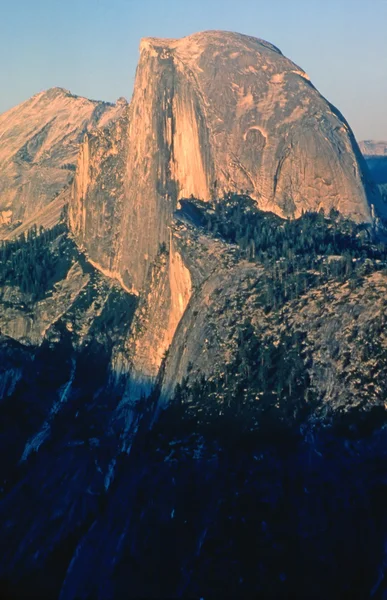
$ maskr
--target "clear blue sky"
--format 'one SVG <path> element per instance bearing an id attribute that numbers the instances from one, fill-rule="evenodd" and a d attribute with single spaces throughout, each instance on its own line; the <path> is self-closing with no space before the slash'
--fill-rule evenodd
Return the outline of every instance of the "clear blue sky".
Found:
<path id="1" fill-rule="evenodd" d="M 140 38 L 145 36 L 180 37 L 200 30 L 221 29 L 241 32 L 263 38 L 275 44 L 289 57 L 305 69 L 318 89 L 344 113 L 358 138 L 387 139 L 387 0 L 0 0 L 0 113 L 41 90 L 55 86 L 64 87 L 79 95 L 113 101 L 120 96 L 131 97 Z"/>

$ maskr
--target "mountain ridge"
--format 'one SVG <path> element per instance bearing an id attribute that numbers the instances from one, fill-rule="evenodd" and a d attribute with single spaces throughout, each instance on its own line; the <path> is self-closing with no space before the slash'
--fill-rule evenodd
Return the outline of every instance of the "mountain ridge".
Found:
<path id="1" fill-rule="evenodd" d="M 361 142 L 359 144 L 364 156 L 372 178 L 379 188 L 382 197 L 387 204 L 387 141 L 382 141 L 368 140 Z"/>
<path id="2" fill-rule="evenodd" d="M 86 131 L 95 127 L 105 127 L 126 108 L 121 102 L 115 105 L 98 101 L 94 101 L 72 94 L 67 90 L 56 87 L 39 93 L 21 104 L 0 115 L 0 139 L 2 143 L 0 151 L 0 215 L 0 237 L 10 237 L 13 229 L 35 215 L 39 226 L 39 211 L 44 210 L 50 202 L 70 184 L 74 175 L 79 147 Z"/>

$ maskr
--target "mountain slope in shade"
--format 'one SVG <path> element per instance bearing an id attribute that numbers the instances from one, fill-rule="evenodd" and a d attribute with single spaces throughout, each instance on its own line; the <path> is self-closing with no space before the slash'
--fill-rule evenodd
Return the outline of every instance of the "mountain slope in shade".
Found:
<path id="1" fill-rule="evenodd" d="M 0 235 L 5 238 L 11 230 L 41 211 L 50 203 L 73 178 L 79 147 L 85 133 L 96 127 L 105 127 L 121 113 L 126 103 L 121 101 L 114 105 L 108 103 L 93 101 L 76 96 L 61 88 L 52 88 L 35 96 L 10 110 L 0 116 Z"/>
<path id="2" fill-rule="evenodd" d="M 244 196 L 215 204 L 186 200 L 176 212 L 171 245 L 161 250 L 145 295 L 135 299 L 89 264 L 62 224 L 36 237 L 35 233 L 4 246 L 0 262 L 0 511 L 2 554 L 0 565 L 0 597 L 9 598 L 49 598 L 265 598 L 382 598 L 385 591 L 387 384 L 387 249 L 375 248 L 369 228 L 341 219 L 339 215 L 306 214 L 298 220 L 287 220 L 255 210 L 255 203 Z M 192 296 L 159 373 L 160 392 L 136 402 L 132 357 L 137 353 L 134 367 L 147 365 L 146 351 L 157 353 L 167 319 L 169 302 L 176 319 L 190 292 Z"/>
<path id="3" fill-rule="evenodd" d="M 378 204 L 378 195 L 374 195 L 367 182 L 368 173 L 353 134 L 343 117 L 315 89 L 305 72 L 284 56 L 277 48 L 262 40 L 230 32 L 208 31 L 177 40 L 149 38 L 142 40 L 134 90 L 127 121 L 122 118 L 113 131 L 88 136 L 81 150 L 70 213 L 71 228 L 77 239 L 88 251 L 92 259 L 104 269 L 119 274 L 130 288 L 141 289 L 161 243 L 169 243 L 169 222 L 179 199 L 192 196 L 205 200 L 230 192 L 247 193 L 256 200 L 259 208 L 285 217 L 299 217 L 303 211 L 335 208 L 357 221 L 371 221 L 370 204 Z"/>
<path id="4" fill-rule="evenodd" d="M 364 140 L 364 141 L 359 142 L 360 149 L 365 156 L 387 156 L 387 141 Z"/>
<path id="5" fill-rule="evenodd" d="M 378 186 L 382 197 L 387 206 L 387 141 L 379 141 L 367 140 L 359 143 L 359 146 L 366 160 L 371 177 Z"/>

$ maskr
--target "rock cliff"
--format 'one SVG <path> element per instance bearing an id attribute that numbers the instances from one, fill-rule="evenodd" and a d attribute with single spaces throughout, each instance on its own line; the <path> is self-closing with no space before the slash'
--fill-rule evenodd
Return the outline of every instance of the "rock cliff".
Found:
<path id="1" fill-rule="evenodd" d="M 92 101 L 72 94 L 66 90 L 59 88 L 54 88 L 36 95 L 27 101 L 0 115 L 0 237 L 9 237 L 13 229 L 31 218 L 40 224 L 39 213 L 46 210 L 47 206 L 73 178 L 80 144 L 85 132 L 96 127 L 105 127 L 121 113 L 126 103 L 122 100 L 115 105 L 103 102 Z M 62 204 L 67 201 L 64 197 Z"/>

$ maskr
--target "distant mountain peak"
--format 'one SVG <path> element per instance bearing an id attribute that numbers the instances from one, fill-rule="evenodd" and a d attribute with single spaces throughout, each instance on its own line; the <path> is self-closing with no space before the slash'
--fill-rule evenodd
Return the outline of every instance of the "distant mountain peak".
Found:
<path id="1" fill-rule="evenodd" d="M 34 98 L 37 97 L 52 99 L 63 98 L 69 98 L 76 99 L 93 104 L 102 104 L 110 106 L 114 106 L 114 103 L 101 100 L 91 99 L 85 96 L 73 93 L 69 90 L 64 87 L 56 87 L 49 88 L 35 95 Z"/>
<path id="2" fill-rule="evenodd" d="M 363 154 L 367 156 L 387 156 L 387 140 L 382 141 L 370 140 L 365 140 L 360 142 L 359 141 L 359 146 Z"/>
<path id="3" fill-rule="evenodd" d="M 49 88 L 45 93 L 48 95 L 64 95 L 69 96 L 67 95 L 74 96 L 68 89 L 61 87 L 51 87 L 53 88 Z"/>
<path id="4" fill-rule="evenodd" d="M 84 131 L 106 126 L 121 114 L 125 107 L 123 103 L 114 104 L 92 100 L 72 94 L 69 90 L 61 87 L 54 87 L 40 92 L 21 104 L 0 115 L 0 238 L 7 238 L 25 222 L 30 223 L 32 217 L 36 216 L 38 225 L 41 221 L 39 215 L 45 213 L 46 206 L 73 180 L 79 148 L 84 136 Z"/>

